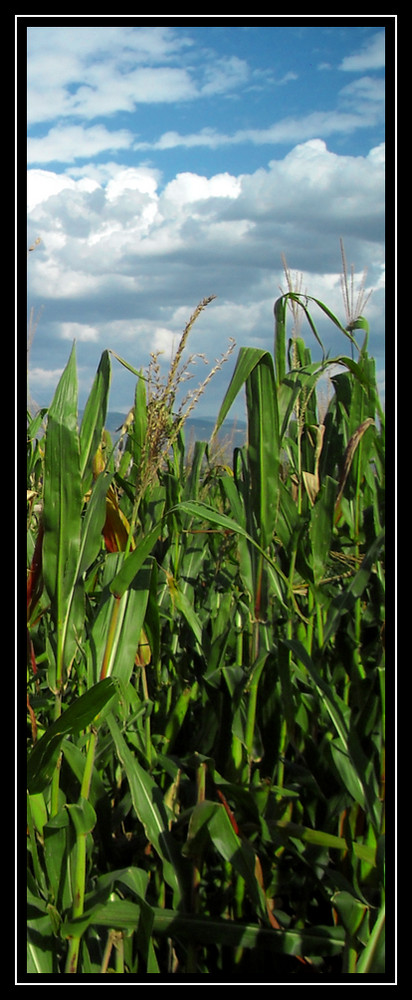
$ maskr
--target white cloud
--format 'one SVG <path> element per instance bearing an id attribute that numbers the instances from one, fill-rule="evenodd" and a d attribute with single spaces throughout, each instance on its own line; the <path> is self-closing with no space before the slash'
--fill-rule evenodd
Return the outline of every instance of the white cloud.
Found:
<path id="1" fill-rule="evenodd" d="M 205 77 L 200 89 L 202 96 L 208 96 L 226 92 L 246 83 L 249 78 L 250 72 L 247 63 L 235 56 L 224 59 L 216 59 L 205 65 L 203 71 Z"/>
<path id="2" fill-rule="evenodd" d="M 30 367 L 30 388 L 38 391 L 41 389 L 53 389 L 57 383 L 63 372 L 63 368 L 48 368 Z"/>
<path id="3" fill-rule="evenodd" d="M 30 214 L 37 205 L 58 194 L 65 189 L 85 191 L 91 192 L 99 187 L 98 183 L 93 179 L 88 177 L 82 178 L 77 182 L 65 174 L 56 174 L 55 172 L 41 169 L 33 169 L 28 171 L 27 196 L 27 209 Z"/>
<path id="4" fill-rule="evenodd" d="M 241 180 L 227 173 L 215 175 L 209 178 L 188 172 L 178 174 L 176 178 L 167 185 L 162 196 L 162 200 L 174 202 L 181 206 L 189 203 L 216 198 L 237 198 L 241 190 Z"/>
<path id="5" fill-rule="evenodd" d="M 368 266 L 367 288 L 376 287 L 370 306 L 374 339 L 371 350 L 383 354 L 383 284 L 384 146 L 376 147 L 366 156 L 342 156 L 331 152 L 320 138 L 295 146 L 288 154 L 249 174 L 217 173 L 209 178 L 187 170 L 162 187 L 159 174 L 150 168 L 110 166 L 91 177 L 75 178 L 37 169 L 28 172 L 30 200 L 28 246 L 39 236 L 42 242 L 29 258 L 29 306 L 44 307 L 32 346 L 32 363 L 37 372 L 47 370 L 49 357 L 53 357 L 53 369 L 63 368 L 67 360 L 67 338 L 76 340 L 84 387 L 88 371 L 91 383 L 102 349 L 111 347 L 137 368 L 147 366 L 151 351 L 163 350 L 166 363 L 195 305 L 210 293 L 218 296 L 194 325 L 189 352 L 205 353 L 212 361 L 225 350 L 230 336 L 238 343 L 273 349 L 273 304 L 284 282 L 280 254 L 285 253 L 290 269 L 304 272 L 303 288 L 342 315 L 339 237 L 343 235 L 348 262 L 356 265 L 357 275 Z M 133 391 L 133 377 L 117 370 L 111 407 L 117 409 Z M 331 354 L 343 348 L 332 329 Z M 209 412 L 210 396 L 200 404 Z M 32 392 L 39 399 L 37 385 Z"/>
<path id="6" fill-rule="evenodd" d="M 167 362 L 169 363 L 175 352 L 178 344 L 178 340 L 177 331 L 164 327 L 155 327 L 152 336 L 152 352 L 157 353 L 164 354 Z"/>
<path id="7" fill-rule="evenodd" d="M 257 146 L 264 145 L 291 144 L 320 136 L 324 138 L 338 134 L 350 134 L 362 128 L 375 125 L 383 113 L 384 88 L 380 85 L 364 81 L 345 88 L 342 92 L 347 104 L 350 98 L 351 110 L 316 111 L 300 117 L 286 117 L 265 128 L 247 128 L 228 133 L 220 132 L 210 127 L 205 127 L 194 133 L 182 134 L 176 131 L 166 131 L 155 142 L 137 141 L 132 145 L 135 150 L 166 150 L 180 147 L 187 148 L 206 147 L 212 149 L 248 144 Z"/>
<path id="8" fill-rule="evenodd" d="M 134 136 L 127 130 L 109 131 L 105 126 L 95 125 L 88 128 L 74 125 L 68 126 L 59 125 L 54 127 L 43 137 L 29 137 L 27 144 L 27 155 L 28 163 L 48 163 L 52 162 L 73 163 L 76 159 L 91 157 L 107 151 L 131 148 Z"/>
<path id="9" fill-rule="evenodd" d="M 89 325 L 76 322 L 72 323 L 68 322 L 62 322 L 60 328 L 60 335 L 63 340 L 90 342 L 97 342 L 99 339 L 99 334 L 97 329 Z"/>
<path id="10" fill-rule="evenodd" d="M 156 194 L 157 180 L 153 172 L 148 169 L 142 168 L 127 168 L 129 169 L 118 170 L 115 176 L 109 180 L 106 190 L 106 196 L 109 201 L 117 198 L 122 195 L 125 191 L 137 190 L 152 196 Z"/>
<path id="11" fill-rule="evenodd" d="M 383 110 L 385 99 L 385 83 L 383 79 L 369 76 L 362 76 L 353 81 L 341 89 L 339 97 L 347 104 L 350 104 L 351 107 L 364 109 L 369 106 L 371 110 L 373 103 Z"/>
<path id="12" fill-rule="evenodd" d="M 30 28 L 28 32 L 28 120 L 31 125 L 67 116 L 88 119 L 121 111 L 132 111 L 137 104 L 161 100 L 169 103 L 193 95 L 193 82 L 183 67 L 170 65 L 171 59 L 178 61 L 180 53 L 192 43 L 184 34 L 162 27 L 132 29 L 125 27 L 100 26 L 92 27 L 57 27 L 43 26 Z"/>
<path id="13" fill-rule="evenodd" d="M 172 260 L 176 253 L 189 262 L 195 250 L 197 259 L 219 247 L 222 259 L 233 244 L 238 259 L 247 258 L 251 248 L 259 244 L 260 232 L 273 231 L 273 239 L 278 241 L 278 225 L 288 225 L 291 232 L 311 229 L 312 234 L 337 231 L 342 223 L 364 232 L 364 240 L 375 238 L 374 227 L 382 224 L 384 185 L 384 146 L 377 147 L 367 156 L 340 156 L 328 150 L 324 141 L 318 139 L 299 144 L 282 159 L 270 161 L 267 168 L 243 175 L 217 174 L 209 178 L 190 172 L 181 173 L 161 190 L 156 174 L 144 169 L 121 168 L 103 185 L 83 177 L 78 180 L 48 171 L 28 171 L 29 222 L 34 238 L 40 236 L 43 242 L 42 253 L 35 256 L 34 271 L 41 271 L 47 257 L 48 268 L 65 267 L 64 290 L 72 274 L 79 274 L 80 289 L 93 275 L 97 282 L 106 271 L 120 280 L 133 271 L 134 263 L 145 270 L 145 260 L 168 257 Z"/>
<path id="14" fill-rule="evenodd" d="M 366 41 L 362 48 L 357 52 L 345 57 L 342 61 L 339 68 L 344 71 L 353 72 L 382 69 L 385 65 L 385 31 L 381 31 Z"/>
<path id="15" fill-rule="evenodd" d="M 282 78 L 276 81 L 277 85 L 282 86 L 287 83 L 297 80 L 299 78 L 298 74 L 292 71 L 287 71 Z"/>
<path id="16" fill-rule="evenodd" d="M 222 60 L 209 50 L 197 50 L 196 57 L 187 66 L 183 65 L 182 53 L 191 49 L 194 43 L 183 31 L 165 27 L 137 28 L 98 26 L 94 29 L 77 27 L 30 27 L 28 34 L 28 121 L 31 126 L 65 118 L 85 121 L 122 112 L 133 112 L 139 105 L 162 104 L 171 105 L 186 101 L 234 92 L 249 80 L 250 72 L 247 62 L 235 55 Z M 36 162 L 44 162 L 36 155 Z"/>

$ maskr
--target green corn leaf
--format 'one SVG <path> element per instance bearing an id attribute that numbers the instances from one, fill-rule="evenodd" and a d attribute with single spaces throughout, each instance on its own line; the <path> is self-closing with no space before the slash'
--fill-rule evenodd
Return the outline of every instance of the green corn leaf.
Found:
<path id="1" fill-rule="evenodd" d="M 106 560 L 106 571 L 103 577 L 103 589 L 101 601 L 97 610 L 91 631 L 90 644 L 96 679 L 114 675 L 126 685 L 129 681 L 135 668 L 135 658 L 146 613 L 151 585 L 152 564 L 143 567 L 138 571 L 131 584 L 121 597 L 114 597 L 111 591 L 111 582 L 113 578 L 113 567 L 119 564 L 123 554 L 113 553 Z"/>
<path id="2" fill-rule="evenodd" d="M 248 425 L 248 460 L 251 478 L 251 489 L 250 500 L 254 517 L 258 528 L 260 545 L 265 549 L 271 543 L 276 520 L 279 498 L 279 459 L 280 455 L 279 422 L 273 363 L 271 356 L 266 352 L 262 352 L 261 356 L 249 373 L 246 383 L 246 390 Z"/>
<path id="3" fill-rule="evenodd" d="M 372 973 L 385 973 L 385 905 L 383 905 L 380 910 L 366 945 L 358 960 L 355 971 L 359 974 Z"/>
<path id="4" fill-rule="evenodd" d="M 312 549 L 312 559 L 315 585 L 317 585 L 324 574 L 328 559 L 332 535 L 337 485 L 330 477 L 326 477 L 314 505 L 311 509 L 310 536 Z"/>
<path id="5" fill-rule="evenodd" d="M 84 495 L 90 488 L 93 476 L 93 459 L 100 444 L 102 432 L 105 424 L 111 373 L 109 351 L 103 351 L 92 388 L 86 403 L 80 430 L 80 471 L 82 483 L 82 491 Z"/>
<path id="6" fill-rule="evenodd" d="M 182 887 L 179 881 L 181 865 L 176 845 L 171 836 L 168 825 L 168 817 L 160 790 L 153 779 L 141 766 L 127 745 L 112 714 L 108 719 L 108 723 L 118 757 L 124 767 L 129 786 L 133 804 L 136 814 L 145 829 L 147 838 L 163 861 L 164 877 L 175 893 L 180 897 Z"/>
<path id="7" fill-rule="evenodd" d="M 120 569 L 116 574 L 110 585 L 110 590 L 113 595 L 117 597 L 122 597 L 130 586 L 145 561 L 152 551 L 156 542 L 160 535 L 163 525 L 163 521 L 160 521 L 146 536 L 138 540 L 135 550 L 123 561 Z"/>
<path id="8" fill-rule="evenodd" d="M 44 827 L 44 858 L 47 874 L 49 889 L 55 902 L 62 909 L 72 905 L 72 889 L 69 875 L 68 854 L 68 836 L 69 818 L 66 808 L 62 807 L 58 812 Z"/>
<path id="9" fill-rule="evenodd" d="M 278 390 L 284 379 L 286 372 L 286 327 L 287 301 L 286 297 L 282 296 L 275 303 L 274 309 L 275 323 L 275 335 L 274 352 L 276 376 L 276 385 Z"/>
<path id="10" fill-rule="evenodd" d="M 266 350 L 244 347 L 240 349 L 236 365 L 231 380 L 220 409 L 212 436 L 216 435 L 228 413 L 233 403 L 244 386 L 252 371 L 260 362 L 264 357 L 271 357 Z"/>
<path id="11" fill-rule="evenodd" d="M 78 581 L 95 560 L 101 548 L 102 532 L 106 517 L 106 495 L 112 480 L 112 475 L 103 471 L 94 482 L 82 522 L 80 545 L 77 572 Z"/>
<path id="12" fill-rule="evenodd" d="M 256 877 L 255 870 L 256 860 L 255 853 L 248 841 L 242 839 L 236 834 L 229 817 L 223 805 L 217 804 L 214 811 L 209 819 L 209 831 L 213 844 L 225 860 L 229 862 L 242 877 L 245 881 L 249 895 L 256 910 L 257 915 L 266 925 L 268 922 L 266 899 L 264 893 Z"/>
<path id="13" fill-rule="evenodd" d="M 334 601 L 330 609 L 324 631 L 324 644 L 326 645 L 335 633 L 343 616 L 353 608 L 355 602 L 362 594 L 367 584 L 374 564 L 383 546 L 385 534 L 383 530 L 378 537 L 374 540 L 363 559 L 362 563 L 359 569 L 353 577 L 343 593 L 338 599 Z"/>
<path id="14" fill-rule="evenodd" d="M 306 930 L 277 930 L 254 924 L 239 923 L 235 921 L 214 919 L 154 907 L 153 934 L 173 938 L 198 942 L 205 944 L 214 943 L 231 947 L 253 948 L 262 947 L 267 948 L 273 953 L 287 955 L 319 955 L 324 956 L 341 955 L 345 944 L 345 933 L 343 927 L 334 927 L 314 926 Z"/>
<path id="15" fill-rule="evenodd" d="M 193 607 L 191 602 L 186 595 L 180 588 L 178 584 L 174 583 L 172 597 L 173 603 L 184 617 L 195 637 L 200 653 L 202 653 L 202 628 L 200 620 Z"/>
<path id="16" fill-rule="evenodd" d="M 180 730 L 189 707 L 190 700 L 196 696 L 198 689 L 198 685 L 196 681 L 191 687 L 185 687 L 180 693 L 174 706 L 170 709 L 164 731 L 164 736 L 168 743 L 168 750 L 170 753 L 174 741 L 177 735 Z"/>
<path id="17" fill-rule="evenodd" d="M 299 303 L 307 318 L 310 326 L 319 344 L 322 346 L 313 321 L 307 307 L 307 303 L 312 302 L 316 304 L 320 309 L 345 336 L 359 349 L 356 340 L 351 334 L 349 329 L 344 327 L 340 321 L 332 311 L 320 300 L 315 297 L 307 295 L 303 295 L 295 292 L 286 293 L 285 298 L 289 298 Z M 356 328 L 354 323 L 353 328 Z"/>
<path id="18" fill-rule="evenodd" d="M 124 359 L 119 356 L 114 350 L 110 349 L 110 353 L 124 367 L 139 379 L 144 379 L 144 377 L 140 371 L 136 369 L 128 362 Z"/>
<path id="19" fill-rule="evenodd" d="M 79 698 L 49 727 L 41 738 L 35 745 L 29 756 L 27 768 L 27 786 L 30 794 L 42 791 L 51 780 L 58 757 L 63 739 L 67 736 L 79 733 L 92 722 L 96 722 L 97 718 L 117 692 L 116 686 L 113 680 L 108 678 L 97 684 Z"/>
<path id="20" fill-rule="evenodd" d="M 68 811 L 76 832 L 77 837 L 86 835 L 94 829 L 97 819 L 95 810 L 89 801 L 82 796 L 77 803 L 69 804 L 65 807 Z"/>
<path id="21" fill-rule="evenodd" d="M 62 678 L 76 650 L 76 642 L 81 634 L 84 621 L 84 601 L 81 584 L 76 586 L 78 574 L 83 496 L 81 488 L 80 451 L 77 427 L 77 380 L 75 350 L 73 346 L 69 361 L 60 380 L 49 412 L 45 445 L 44 476 L 44 506 L 43 575 L 46 590 L 49 596 L 57 634 L 57 682 L 61 683 Z"/>
<path id="22" fill-rule="evenodd" d="M 210 819 L 218 807 L 217 803 L 206 800 L 197 803 L 193 809 L 190 818 L 186 842 L 183 846 L 182 853 L 184 857 L 198 858 L 202 856 L 203 851 L 210 840 L 209 827 L 208 829 Z"/>
<path id="23" fill-rule="evenodd" d="M 290 649 L 305 667 L 311 682 L 315 687 L 330 718 L 336 730 L 339 739 L 334 743 L 335 763 L 340 764 L 339 771 L 343 783 L 355 800 L 369 813 L 372 823 L 379 826 L 379 807 L 378 798 L 379 792 L 373 774 L 368 778 L 368 764 L 355 731 L 348 726 L 347 715 L 348 711 L 347 707 L 322 677 L 316 669 L 311 658 L 302 644 L 297 640 L 282 640 L 285 646 Z"/>
<path id="24" fill-rule="evenodd" d="M 335 892 L 331 899 L 331 902 L 338 913 L 344 927 L 351 939 L 355 938 L 359 932 L 361 927 L 368 912 L 368 907 L 364 901 L 358 899 L 345 890 Z"/>
<path id="25" fill-rule="evenodd" d="M 27 899 L 27 973 L 32 974 L 44 974 L 51 975 L 55 971 L 54 964 L 54 930 L 49 905 L 44 900 L 37 897 L 28 890 Z"/>
<path id="26" fill-rule="evenodd" d="M 147 417 L 146 394 L 146 382 L 141 372 L 136 384 L 133 435 L 133 453 L 136 466 L 138 469 L 147 444 Z"/>
<path id="27" fill-rule="evenodd" d="M 344 851 L 348 849 L 348 844 L 344 837 L 332 834 L 321 830 L 309 828 L 296 823 L 283 820 L 277 823 L 277 828 L 283 839 L 297 839 L 305 843 L 316 845 L 325 848 L 333 850 Z M 358 859 L 368 864 L 372 867 L 376 867 L 376 849 L 365 844 L 358 843 L 354 841 L 350 843 L 350 848 Z"/>
<path id="28" fill-rule="evenodd" d="M 201 501 L 183 501 L 174 507 L 170 513 L 175 509 L 192 515 L 201 520 L 205 520 L 218 525 L 226 530 L 231 531 L 247 539 L 263 557 L 268 563 L 272 571 L 272 580 L 273 586 L 277 588 L 277 592 L 280 600 L 284 602 L 283 596 L 284 590 L 288 588 L 288 581 L 278 565 L 248 533 L 243 526 L 231 518 L 217 511 L 213 508 Z"/>
<path id="29" fill-rule="evenodd" d="M 200 480 L 204 458 L 208 447 L 206 442 L 200 441 L 195 441 L 194 450 L 190 471 L 184 488 L 184 499 L 198 499 Z"/>
<path id="30" fill-rule="evenodd" d="M 80 938 L 85 932 L 89 926 L 103 926 L 131 933 L 137 929 L 141 912 L 141 907 L 139 903 L 126 900 L 114 899 L 88 909 L 80 916 L 73 919 L 65 920 L 60 927 L 60 933 L 62 937 Z"/>

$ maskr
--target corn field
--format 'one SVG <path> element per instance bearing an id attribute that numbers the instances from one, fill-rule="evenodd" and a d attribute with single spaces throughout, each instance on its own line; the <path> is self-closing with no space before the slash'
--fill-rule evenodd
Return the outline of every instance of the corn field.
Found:
<path id="1" fill-rule="evenodd" d="M 79 413 L 75 344 L 49 408 L 28 417 L 27 754 L 27 973 L 40 975 L 121 974 L 144 980 L 147 975 L 211 975 L 215 981 L 301 982 L 385 971 L 385 558 L 384 554 L 385 420 L 379 400 L 366 318 L 347 315 L 346 326 L 320 301 L 290 288 L 276 300 L 274 351 L 241 347 L 216 421 L 215 440 L 240 393 L 246 402 L 247 440 L 228 461 L 218 459 L 214 441 L 197 441 L 188 461 L 183 422 L 198 397 L 188 395 L 185 408 L 176 411 L 175 392 L 184 370 L 179 352 L 163 384 L 155 356 L 145 373 L 110 351 L 104 351 L 80 422 Z M 135 400 L 115 446 L 105 428 L 113 363 L 128 368 Z M 317 311 L 341 338 L 342 354 L 328 358 L 313 317 Z M 296 322 L 290 335 L 287 324 L 301 315 L 322 356 L 315 362 Z M 320 387 L 329 375 L 330 394 L 323 406 Z M 210 300 L 202 302 L 187 325 L 182 351 L 193 321 Z"/>

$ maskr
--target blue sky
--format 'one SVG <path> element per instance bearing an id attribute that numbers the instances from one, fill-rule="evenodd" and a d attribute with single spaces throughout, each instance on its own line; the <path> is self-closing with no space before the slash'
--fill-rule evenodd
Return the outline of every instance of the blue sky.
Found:
<path id="1" fill-rule="evenodd" d="M 206 355 L 211 368 L 226 350 L 231 336 L 237 348 L 199 400 L 197 415 L 216 415 L 240 348 L 244 344 L 273 350 L 273 303 L 286 285 L 281 255 L 305 292 L 321 299 L 345 321 L 340 282 L 340 237 L 358 289 L 366 267 L 365 290 L 374 289 L 365 311 L 371 327 L 370 350 L 376 359 L 382 396 L 384 391 L 385 31 L 378 19 L 352 18 L 351 25 L 293 19 L 287 28 L 258 16 L 254 27 L 241 20 L 230 25 L 174 24 L 128 24 L 98 17 L 93 25 L 77 16 L 72 23 L 49 19 L 27 28 L 28 200 L 28 247 L 39 241 L 28 257 L 28 309 L 34 311 L 35 327 L 30 350 L 30 392 L 37 405 L 48 405 L 75 339 L 77 353 L 80 407 L 84 405 L 103 349 L 111 348 L 137 368 L 147 368 L 153 351 L 165 373 L 186 322 L 201 298 L 217 296 L 193 326 L 188 353 Z M 113 361 L 110 409 L 127 411 L 133 400 L 134 377 Z M 314 313 L 330 356 L 347 351 L 348 345 Z M 208 372 L 201 359 L 193 369 L 193 390 Z M 303 322 L 301 330 L 316 357 L 315 340 Z"/>

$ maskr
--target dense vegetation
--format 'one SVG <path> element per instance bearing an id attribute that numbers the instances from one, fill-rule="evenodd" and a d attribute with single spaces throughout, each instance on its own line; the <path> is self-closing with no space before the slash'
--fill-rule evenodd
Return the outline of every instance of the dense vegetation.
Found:
<path id="1" fill-rule="evenodd" d="M 154 356 L 146 374 L 105 350 L 79 428 L 75 345 L 49 409 L 28 417 L 28 973 L 105 973 L 213 976 L 215 980 L 280 982 L 384 971 L 384 778 L 385 740 L 384 631 L 384 417 L 377 394 L 374 359 L 368 353 L 368 324 L 362 316 L 347 314 L 345 326 L 320 302 L 290 289 L 276 301 L 274 352 L 242 347 L 217 421 L 216 434 L 239 393 L 246 393 L 247 443 L 227 461 L 212 442 L 196 442 L 188 462 L 183 420 L 196 401 L 196 392 L 177 413 L 175 397 L 185 369 L 181 356 L 192 322 L 207 302 L 201 303 L 188 325 L 165 384 Z M 112 358 L 128 368 L 135 381 L 135 402 L 115 448 L 105 428 Z M 341 333 L 344 354 L 315 362 L 300 334 L 299 316 L 307 317 L 310 335 L 321 341 L 312 315 L 315 308 Z M 330 372 L 330 393 L 326 403 L 320 380 Z"/>

